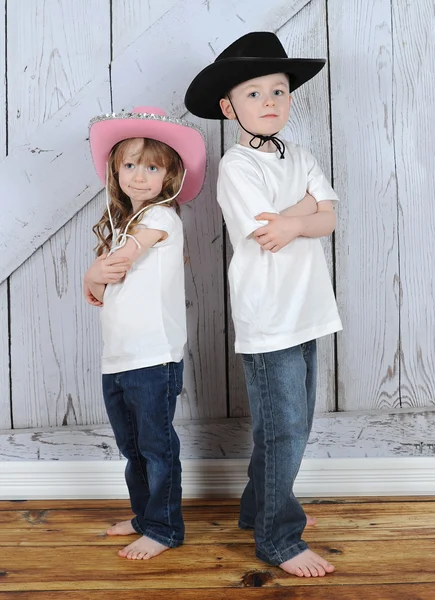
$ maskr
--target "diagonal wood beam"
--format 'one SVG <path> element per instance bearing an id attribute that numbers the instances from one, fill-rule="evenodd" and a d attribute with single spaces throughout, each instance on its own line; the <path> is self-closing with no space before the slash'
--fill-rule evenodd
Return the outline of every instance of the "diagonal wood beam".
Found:
<path id="1" fill-rule="evenodd" d="M 34 134 L 0 163 L 0 187 L 1 191 L 0 282 L 4 280 L 97 194 L 101 187 L 94 173 L 87 142 L 87 123 L 93 115 L 110 111 L 110 83 L 108 69 L 98 75 L 70 101 L 36 130 Z M 311 0 L 276 0 L 272 2 L 253 2 L 249 0 L 186 0 L 180 2 L 114 59 L 112 65 L 113 101 L 117 111 L 123 108 L 127 110 L 138 104 L 164 106 L 171 115 L 180 116 L 184 113 L 183 99 L 185 90 L 192 77 L 232 41 L 250 30 L 277 30 L 305 6 Z"/>

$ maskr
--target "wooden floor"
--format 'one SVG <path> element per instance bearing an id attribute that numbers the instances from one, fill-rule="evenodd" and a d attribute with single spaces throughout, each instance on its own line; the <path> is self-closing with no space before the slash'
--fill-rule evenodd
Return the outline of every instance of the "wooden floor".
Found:
<path id="1" fill-rule="evenodd" d="M 311 547 L 335 564 L 337 572 L 324 578 L 298 579 L 255 559 L 252 532 L 237 530 L 237 501 L 223 500 L 185 502 L 186 544 L 149 561 L 128 561 L 117 556 L 117 550 L 133 539 L 107 537 L 104 532 L 108 525 L 130 517 L 126 501 L 36 501 L 0 502 L 0 600 L 136 600 L 144 598 L 151 600 L 285 600 L 435 600 L 435 498 L 357 498 L 306 501 L 305 510 L 319 520 L 317 526 L 308 528 L 304 537 Z"/>

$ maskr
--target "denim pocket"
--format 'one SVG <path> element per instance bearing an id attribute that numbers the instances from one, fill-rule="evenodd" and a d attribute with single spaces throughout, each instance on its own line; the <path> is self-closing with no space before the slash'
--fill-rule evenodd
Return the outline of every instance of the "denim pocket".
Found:
<path id="1" fill-rule="evenodd" d="M 179 363 L 174 362 L 170 364 L 173 370 L 173 381 L 175 388 L 175 393 L 177 397 L 181 394 L 183 387 L 183 379 L 184 363 L 183 358 Z"/>

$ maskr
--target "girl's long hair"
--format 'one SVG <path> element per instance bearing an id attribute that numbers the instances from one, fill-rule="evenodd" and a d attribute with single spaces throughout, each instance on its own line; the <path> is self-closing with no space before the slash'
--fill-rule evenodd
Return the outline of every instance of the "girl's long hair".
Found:
<path id="1" fill-rule="evenodd" d="M 133 210 L 130 199 L 122 190 L 119 184 L 119 169 L 129 148 L 139 139 L 143 141 L 143 145 L 138 159 L 138 163 L 162 167 L 167 170 L 163 183 L 161 193 L 153 199 L 145 201 L 140 208 L 152 205 L 160 201 L 171 198 L 179 191 L 183 178 L 184 170 L 182 161 L 178 153 L 165 143 L 147 138 L 136 138 L 121 141 L 113 147 L 108 160 L 108 173 L 107 190 L 110 201 L 110 210 L 113 222 L 114 228 L 123 231 L 132 216 Z M 98 256 L 110 251 L 112 242 L 112 233 L 107 207 L 101 219 L 93 228 L 98 240 L 95 250 Z M 174 207 L 179 215 L 180 210 L 176 198 L 163 206 Z M 137 224 L 136 218 L 130 225 L 126 233 L 131 234 Z M 144 212 L 138 216 L 138 222 L 142 219 Z"/>

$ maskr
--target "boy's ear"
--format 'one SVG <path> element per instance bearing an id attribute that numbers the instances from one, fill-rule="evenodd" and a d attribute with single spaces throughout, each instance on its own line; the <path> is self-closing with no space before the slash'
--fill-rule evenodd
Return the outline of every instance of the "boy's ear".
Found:
<path id="1" fill-rule="evenodd" d="M 232 106 L 228 98 L 222 98 L 219 103 L 223 114 L 227 119 L 232 120 L 236 119 L 236 115 L 235 114 Z"/>

